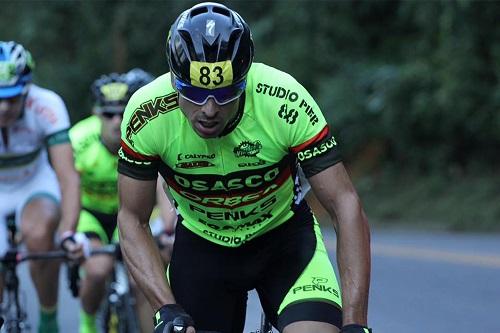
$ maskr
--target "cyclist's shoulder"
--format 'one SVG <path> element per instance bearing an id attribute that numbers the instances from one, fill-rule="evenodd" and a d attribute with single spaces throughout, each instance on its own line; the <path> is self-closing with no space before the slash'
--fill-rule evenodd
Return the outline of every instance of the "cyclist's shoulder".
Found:
<path id="1" fill-rule="evenodd" d="M 71 128 L 69 132 L 71 141 L 74 147 L 79 147 L 84 144 L 89 142 L 91 140 L 98 138 L 101 128 L 101 123 L 99 117 L 92 115 L 78 122 Z"/>
<path id="2" fill-rule="evenodd" d="M 298 81 L 290 74 L 286 72 L 266 64 L 262 63 L 253 63 L 249 71 L 248 76 L 249 83 L 253 85 L 262 84 L 277 84 L 289 86 L 292 85 L 299 85 Z"/>
<path id="3" fill-rule="evenodd" d="M 178 109 L 178 102 L 177 93 L 171 85 L 170 73 L 165 73 L 150 83 L 142 87 L 136 92 L 132 96 L 127 105 L 122 123 L 122 138 L 126 133 L 126 139 L 130 139 L 132 135 L 149 136 L 147 135 L 157 136 L 155 131 L 159 128 L 169 128 L 180 118 L 173 117 L 169 117 L 173 114 L 179 117 L 181 113 L 171 111 Z M 151 128 L 153 133 L 149 134 Z"/>
<path id="4" fill-rule="evenodd" d="M 61 107 L 65 107 L 62 97 L 54 91 L 42 87 L 32 83 L 30 84 L 27 97 L 29 102 L 40 104 L 49 104 L 55 106 Z"/>
<path id="5" fill-rule="evenodd" d="M 280 70 L 262 63 L 254 63 L 251 68 L 248 76 L 247 98 L 248 96 L 257 112 L 260 110 L 268 115 L 276 113 L 268 112 L 268 108 L 274 108 L 279 107 L 284 104 L 297 108 L 303 99 L 313 99 L 306 90 L 292 75 Z"/>
<path id="6" fill-rule="evenodd" d="M 51 133 L 59 131 L 63 129 L 68 129 L 70 125 L 69 115 L 63 99 L 56 93 L 52 90 L 46 89 L 34 84 L 30 84 L 26 100 L 24 104 L 24 109 L 25 119 L 31 119 L 27 122 L 34 126 L 43 128 L 46 133 Z"/>
<path id="7" fill-rule="evenodd" d="M 100 129 L 101 123 L 99 119 L 96 115 L 91 115 L 79 121 L 75 124 L 74 124 L 70 130 L 70 133 L 73 135 L 83 136 L 87 134 L 88 133 L 92 133 L 96 131 L 100 132 Z"/>

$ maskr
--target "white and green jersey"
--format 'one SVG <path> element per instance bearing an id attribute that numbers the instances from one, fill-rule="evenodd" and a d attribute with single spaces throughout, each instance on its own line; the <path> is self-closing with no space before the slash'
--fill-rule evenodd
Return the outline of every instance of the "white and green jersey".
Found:
<path id="1" fill-rule="evenodd" d="M 177 92 L 172 88 L 170 73 L 163 75 L 134 94 L 127 106 L 122 124 L 122 147 L 119 153 L 119 173 L 141 180 L 154 180 L 159 171 L 167 182 L 180 214 L 184 219 L 183 224 L 191 231 L 215 243 L 233 248 L 284 223 L 294 215 L 294 209 L 303 199 L 297 169 L 299 162 L 307 178 L 340 161 L 337 145 L 317 104 L 306 90 L 290 75 L 263 64 L 254 63 L 248 73 L 246 90 L 242 96 L 236 122 L 219 137 L 207 139 L 198 136 L 179 108 Z"/>
<path id="2" fill-rule="evenodd" d="M 54 92 L 31 84 L 23 108 L 22 115 L 13 124 L 8 127 L 1 128 L 0 143 L 0 191 L 8 191 L 24 184 L 50 164 L 45 150 L 49 145 L 69 142 L 68 133 L 70 123 L 66 107 L 62 99 Z"/>

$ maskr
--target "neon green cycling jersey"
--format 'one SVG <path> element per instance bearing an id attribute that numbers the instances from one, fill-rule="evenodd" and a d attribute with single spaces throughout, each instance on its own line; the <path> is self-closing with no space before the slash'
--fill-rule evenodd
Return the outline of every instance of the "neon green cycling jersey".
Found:
<path id="1" fill-rule="evenodd" d="M 75 166 L 81 177 L 81 193 L 82 207 L 108 214 L 115 214 L 118 210 L 117 181 L 118 176 L 117 169 L 118 158 L 109 151 L 101 141 L 101 120 L 96 116 L 91 116 L 75 124 L 70 131 L 70 137 L 74 152 L 75 162 Z"/>
<path id="2" fill-rule="evenodd" d="M 246 90 L 240 101 L 238 115 L 220 137 L 207 139 L 198 136 L 178 106 L 177 92 L 172 88 L 170 73 L 163 75 L 134 94 L 127 106 L 122 124 L 122 147 L 119 153 L 119 173 L 141 180 L 154 180 L 159 171 L 166 180 L 185 226 L 193 232 L 215 243 L 226 246 L 235 247 L 276 227 L 293 216 L 296 205 L 303 199 L 297 174 L 297 167 L 299 162 L 308 178 L 340 161 L 337 145 L 318 106 L 304 87 L 289 75 L 264 64 L 254 63 L 248 73 Z"/>

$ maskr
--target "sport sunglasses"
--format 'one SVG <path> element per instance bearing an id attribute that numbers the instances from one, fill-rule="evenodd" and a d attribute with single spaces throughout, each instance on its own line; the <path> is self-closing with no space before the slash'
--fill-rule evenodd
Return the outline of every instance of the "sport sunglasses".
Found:
<path id="1" fill-rule="evenodd" d="M 206 89 L 193 86 L 175 78 L 174 81 L 175 86 L 181 96 L 185 99 L 197 105 L 203 105 L 207 102 L 209 98 L 213 98 L 218 105 L 224 105 L 229 103 L 235 100 L 241 96 L 245 89 L 246 85 L 246 79 L 237 84 L 225 87 L 214 89 Z"/>
<path id="2" fill-rule="evenodd" d="M 123 118 L 123 113 L 109 112 L 103 111 L 105 112 L 101 112 L 101 115 L 107 119 L 112 119 L 116 116 L 120 116 L 118 117 Z"/>

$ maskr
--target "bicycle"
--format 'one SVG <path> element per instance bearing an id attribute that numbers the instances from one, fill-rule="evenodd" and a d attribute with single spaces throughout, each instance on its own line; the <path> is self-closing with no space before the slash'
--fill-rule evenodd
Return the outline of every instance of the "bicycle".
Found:
<path id="1" fill-rule="evenodd" d="M 139 331 L 137 315 L 135 309 L 135 298 L 130 288 L 130 283 L 129 276 L 122 258 L 120 249 L 118 244 L 111 244 L 96 248 L 90 251 L 90 256 L 99 255 L 108 255 L 114 258 L 114 266 L 110 282 L 108 284 L 105 298 L 98 312 L 101 329 L 105 332 L 112 333 L 135 333 Z M 68 276 L 69 284 L 73 297 L 77 297 L 79 293 L 80 269 L 79 265 L 75 263 L 68 263 Z"/>
<path id="2" fill-rule="evenodd" d="M 28 322 L 28 317 L 25 305 L 27 300 L 20 301 L 20 284 L 17 272 L 17 265 L 25 261 L 30 260 L 63 259 L 67 258 L 66 252 L 60 250 L 32 253 L 21 251 L 19 248 L 19 242 L 16 238 L 17 234 L 17 227 L 15 221 L 15 215 L 12 214 L 6 217 L 8 234 L 8 248 L 6 254 L 0 260 L 4 269 L 3 273 L 4 279 L 4 301 L 0 310 L 3 323 L 0 327 L 4 332 L 11 333 L 15 333 L 30 332 L 31 328 Z"/>

